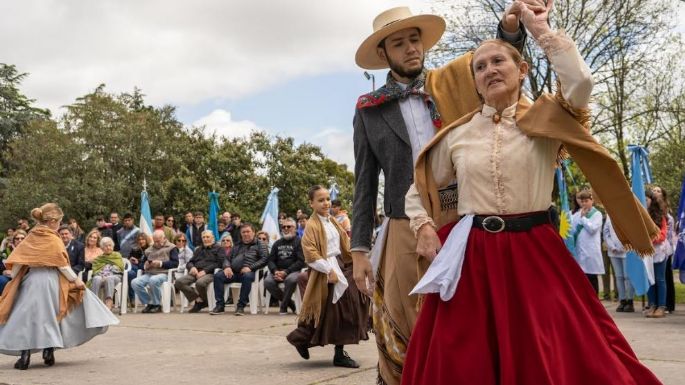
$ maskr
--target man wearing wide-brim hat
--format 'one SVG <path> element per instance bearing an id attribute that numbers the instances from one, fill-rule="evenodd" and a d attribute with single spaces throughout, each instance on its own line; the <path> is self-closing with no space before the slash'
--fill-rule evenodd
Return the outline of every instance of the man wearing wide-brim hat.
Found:
<path id="1" fill-rule="evenodd" d="M 356 54 L 356 63 L 367 70 L 390 68 L 385 86 L 359 97 L 354 118 L 355 186 L 352 228 L 352 249 L 355 281 L 360 290 L 374 297 L 374 327 L 379 353 L 379 384 L 399 384 L 407 345 L 417 316 L 417 297 L 408 295 L 429 263 L 416 252 L 417 242 L 404 211 L 404 197 L 413 180 L 414 163 L 422 147 L 429 142 L 438 130 L 480 106 L 470 68 L 471 53 L 466 54 L 438 69 L 428 71 L 424 69 L 425 52 L 439 41 L 445 29 L 445 19 L 435 15 L 412 15 L 408 7 L 398 7 L 386 11 L 377 16 L 373 23 L 373 33 L 363 41 Z M 500 21 L 497 35 L 521 50 L 525 42 L 525 31 L 521 28 L 517 17 L 509 14 Z M 372 251 L 371 244 L 379 181 L 379 173 L 382 169 L 385 180 L 384 203 L 385 221 Z M 540 0 L 524 0 L 532 6 L 542 5 Z"/>

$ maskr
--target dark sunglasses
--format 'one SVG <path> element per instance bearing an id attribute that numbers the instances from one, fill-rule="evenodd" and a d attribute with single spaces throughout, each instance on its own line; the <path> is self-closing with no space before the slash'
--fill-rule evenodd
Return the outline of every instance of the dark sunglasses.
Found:
<path id="1" fill-rule="evenodd" d="M 184 242 L 184 243 L 188 241 L 185 239 L 179 239 L 175 241 L 178 242 Z"/>
<path id="2" fill-rule="evenodd" d="M 15 241 L 19 240 L 23 240 L 26 238 L 24 237 L 14 237 L 13 240 Z"/>
<path id="3" fill-rule="evenodd" d="M 280 228 L 285 229 L 294 228 L 294 226 L 290 225 L 285 225 Z"/>

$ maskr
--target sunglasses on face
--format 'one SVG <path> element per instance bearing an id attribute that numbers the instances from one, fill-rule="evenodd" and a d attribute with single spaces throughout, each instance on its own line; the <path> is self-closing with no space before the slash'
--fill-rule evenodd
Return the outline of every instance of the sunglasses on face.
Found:
<path id="1" fill-rule="evenodd" d="M 182 243 L 188 242 L 184 239 L 180 239 L 175 242 L 184 242 Z"/>
<path id="2" fill-rule="evenodd" d="M 14 241 L 24 240 L 26 238 L 24 237 L 16 237 L 15 236 Z"/>
<path id="3" fill-rule="evenodd" d="M 259 237 L 261 238 L 257 238 L 262 241 L 267 241 L 267 238 Z"/>
<path id="4" fill-rule="evenodd" d="M 293 227 L 295 226 L 290 225 L 285 225 L 280 228 L 285 229 L 295 228 Z"/>
<path id="5" fill-rule="evenodd" d="M 167 219 L 166 222 L 174 222 L 174 219 Z"/>

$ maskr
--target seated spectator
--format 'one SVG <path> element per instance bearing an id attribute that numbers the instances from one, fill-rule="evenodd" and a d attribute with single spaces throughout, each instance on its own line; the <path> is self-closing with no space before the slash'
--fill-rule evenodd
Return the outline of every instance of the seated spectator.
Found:
<path id="1" fill-rule="evenodd" d="M 123 217 L 122 227 L 117 230 L 117 238 L 119 242 L 119 250 L 123 258 L 129 258 L 131 251 L 136 245 L 136 238 L 139 232 L 139 228 L 135 226 L 133 217 L 131 213 L 126 213 Z"/>
<path id="2" fill-rule="evenodd" d="M 241 241 L 232 249 L 231 254 L 228 260 L 224 261 L 224 269 L 214 274 L 214 287 L 216 302 L 216 307 L 209 313 L 213 315 L 219 314 L 224 312 L 225 303 L 224 298 L 224 285 L 231 283 L 241 283 L 240 295 L 237 305 L 235 314 L 239 316 L 244 315 L 244 309 L 249 299 L 252 283 L 254 281 L 256 272 L 267 264 L 268 256 L 268 248 L 266 243 L 258 241 L 255 236 L 255 232 L 253 227 L 250 223 L 245 223 L 240 226 Z"/>
<path id="3" fill-rule="evenodd" d="M 264 283 L 265 287 L 271 294 L 275 298 L 280 302 L 280 314 L 286 314 L 289 307 L 295 314 L 295 304 L 291 298 L 297 286 L 297 280 L 301 269 L 305 267 L 304 255 L 300 243 L 300 238 L 296 236 L 295 221 L 291 218 L 287 218 L 283 221 L 282 230 L 282 237 L 273 244 L 268 261 L 269 273 L 266 277 Z M 284 291 L 279 286 L 280 282 L 284 284 Z"/>
<path id="4" fill-rule="evenodd" d="M 93 261 L 104 252 L 102 250 L 99 246 L 102 238 L 99 231 L 97 229 L 93 229 L 87 234 L 84 249 L 84 254 L 85 268 L 83 271 L 83 277 L 88 281 L 88 273 L 91 269 Z"/>
<path id="5" fill-rule="evenodd" d="M 77 274 L 85 270 L 85 256 L 84 245 L 78 241 L 74 239 L 71 229 L 68 226 L 62 225 L 59 230 L 59 235 L 63 242 L 68 253 L 72 270 Z"/>
<path id="6" fill-rule="evenodd" d="M 92 277 L 87 284 L 93 292 L 97 295 L 100 289 L 104 284 L 104 303 L 111 311 L 113 304 L 114 287 L 121 282 L 122 276 L 125 269 L 123 259 L 120 253 L 114 251 L 114 241 L 108 237 L 103 237 L 100 242 L 100 247 L 102 250 L 102 254 L 92 261 Z"/>
<path id="7" fill-rule="evenodd" d="M 132 281 L 137 277 L 139 270 L 143 270 L 144 265 L 143 264 L 145 250 L 152 246 L 152 240 L 148 235 L 142 232 L 139 232 L 135 238 L 136 245 L 131 250 L 128 258 L 131 265 L 131 269 L 128 273 L 128 284 L 131 288 Z M 129 296 L 129 303 L 132 307 L 134 304 L 135 294 L 133 290 L 129 290 L 128 294 Z"/>
<path id="8" fill-rule="evenodd" d="M 17 246 L 26 238 L 27 234 L 24 230 L 18 228 L 13 234 L 10 244 L 11 247 L 9 247 L 5 250 L 8 257 L 11 252 Z M 0 295 L 4 289 L 5 285 L 11 280 L 11 270 L 6 269 L 6 267 L 0 259 Z"/>
<path id="9" fill-rule="evenodd" d="M 161 312 L 161 285 L 168 280 L 167 274 L 169 269 L 174 269 L 178 267 L 178 252 L 175 246 L 166 237 L 164 230 L 155 230 L 152 237 L 153 241 L 152 246 L 145 250 L 144 263 L 144 274 L 136 278 L 131 282 L 131 286 L 142 304 L 146 306 L 142 313 L 156 313 Z"/>
<path id="10" fill-rule="evenodd" d="M 0 244 L 0 255 L 4 254 L 5 250 L 10 246 L 12 237 L 13 237 L 15 230 L 15 228 L 11 227 L 6 230 L 6 236 L 5 236 Z"/>
<path id="11" fill-rule="evenodd" d="M 268 247 L 270 242 L 270 237 L 268 232 L 261 230 L 256 233 L 256 237 L 258 241 L 264 242 Z"/>
<path id="12" fill-rule="evenodd" d="M 0 294 L 1 296 L 5 286 L 10 280 L 11 282 L 11 270 L 6 269 L 5 264 L 4 266 L 3 260 L 0 260 Z"/>
<path id="13" fill-rule="evenodd" d="M 230 254 L 234 245 L 230 233 L 225 233 L 221 236 L 220 240 L 220 244 L 221 250 L 223 254 L 224 259 L 231 255 Z M 222 260 L 222 265 L 223 263 L 223 258 Z"/>
<path id="14" fill-rule="evenodd" d="M 17 229 L 23 230 L 24 232 L 28 234 L 29 230 L 30 230 L 29 221 L 27 218 L 20 218 L 17 222 Z"/>
<path id="15" fill-rule="evenodd" d="M 187 239 L 186 235 L 182 233 L 178 233 L 174 239 L 174 243 L 178 251 L 179 264 L 177 270 L 177 274 L 181 275 L 185 274 L 186 270 L 186 264 L 192 259 L 193 255 L 193 251 L 188 245 Z"/>
<path id="16" fill-rule="evenodd" d="M 177 279 L 174 287 L 185 295 L 189 302 L 195 301 L 193 308 L 188 312 L 195 313 L 208 306 L 207 291 L 207 287 L 213 280 L 214 269 L 221 268 L 224 258 L 223 254 L 219 245 L 215 244 L 213 232 L 209 230 L 206 230 L 201 234 L 202 244 L 194 249 L 194 255 L 186 265 L 187 274 Z M 190 287 L 194 282 L 196 287 Z"/>

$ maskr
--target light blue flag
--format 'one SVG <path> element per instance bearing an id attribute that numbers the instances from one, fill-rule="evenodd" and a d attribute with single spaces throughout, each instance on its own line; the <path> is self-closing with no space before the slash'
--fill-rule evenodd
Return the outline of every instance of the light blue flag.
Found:
<path id="1" fill-rule="evenodd" d="M 673 259 L 673 269 L 678 269 L 680 272 L 680 279 L 681 283 L 685 283 L 685 177 L 682 186 L 678 209 L 675 220 L 680 223 L 678 231 L 678 238 Z"/>
<path id="2" fill-rule="evenodd" d="M 635 145 L 629 145 L 628 149 L 631 153 L 632 191 L 644 207 L 646 204 L 645 187 L 645 183 L 651 183 L 651 172 L 649 168 L 648 157 L 648 152 L 645 148 Z M 644 295 L 648 290 L 650 286 L 647 270 L 642 259 L 635 251 L 629 251 L 626 256 L 626 272 L 634 288 L 637 295 Z"/>
<path id="3" fill-rule="evenodd" d="M 153 230 L 151 212 L 149 202 L 148 192 L 144 189 L 141 193 L 141 213 L 139 223 L 139 227 L 142 232 L 152 237 L 152 228 Z"/>
<path id="4" fill-rule="evenodd" d="M 213 192 L 209 192 L 209 213 L 207 229 L 212 231 L 214 235 L 215 240 L 219 241 L 218 225 L 219 207 L 218 198 L 220 193 Z"/>
<path id="5" fill-rule="evenodd" d="M 573 236 L 572 221 L 568 198 L 568 191 L 562 168 L 566 169 L 566 160 L 561 166 L 556 169 L 556 179 L 559 192 L 560 204 L 559 216 L 560 220 L 559 232 L 566 246 L 571 254 L 576 258 L 575 245 L 575 241 Z"/>
<path id="6" fill-rule="evenodd" d="M 262 224 L 262 231 L 268 232 L 270 240 L 269 245 L 271 245 L 280 238 L 280 228 L 278 218 L 279 213 L 278 188 L 273 188 L 268 197 L 266 205 L 260 220 Z"/>
<path id="7" fill-rule="evenodd" d="M 330 198 L 332 200 L 338 199 L 337 198 L 339 194 L 339 191 L 336 183 L 332 183 L 329 190 Z"/>

